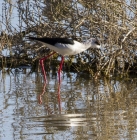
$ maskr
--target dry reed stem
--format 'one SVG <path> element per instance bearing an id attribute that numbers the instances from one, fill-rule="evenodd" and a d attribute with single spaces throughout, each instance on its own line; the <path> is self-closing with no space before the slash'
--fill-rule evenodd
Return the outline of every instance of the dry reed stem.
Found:
<path id="1" fill-rule="evenodd" d="M 21 1 L 13 4 L 10 0 L 8 4 L 7 2 L 3 2 L 2 11 L 2 19 L 0 22 L 0 24 L 4 26 L 1 29 L 1 33 L 5 33 L 5 35 L 1 35 L 0 39 L 1 41 L 1 51 L 6 48 L 10 48 L 10 55 L 16 57 L 16 56 L 25 55 L 30 56 L 34 59 L 40 57 L 42 51 L 44 55 L 50 51 L 48 49 L 46 53 L 45 45 L 40 47 L 36 42 L 33 46 L 28 42 L 27 43 L 23 37 L 29 35 L 43 36 L 54 37 L 58 36 L 63 37 L 68 37 L 76 39 L 79 41 L 87 40 L 86 39 L 91 37 L 95 37 L 99 39 L 102 45 L 103 50 L 102 51 L 103 55 L 97 55 L 95 51 L 89 50 L 88 52 L 82 53 L 82 55 L 75 56 L 76 59 L 82 58 L 81 60 L 85 59 L 86 54 L 91 54 L 86 58 L 90 63 L 95 65 L 96 61 L 96 71 L 105 72 L 106 76 L 115 71 L 119 71 L 121 74 L 125 71 L 128 72 L 132 66 L 136 64 L 136 52 L 137 22 L 136 18 L 137 14 L 136 7 L 137 9 L 137 3 L 133 0 L 129 0 L 128 3 L 124 0 L 123 1 L 119 0 L 109 0 L 101 1 L 103 0 L 92 1 L 94 0 L 64 1 L 48 0 L 43 3 L 39 0 L 35 0 L 29 1 Z M 17 8 L 18 14 L 18 29 L 16 29 L 16 25 L 12 24 L 13 9 Z M 83 66 L 83 63 L 79 64 Z M 92 64 L 90 68 L 92 69 Z"/>

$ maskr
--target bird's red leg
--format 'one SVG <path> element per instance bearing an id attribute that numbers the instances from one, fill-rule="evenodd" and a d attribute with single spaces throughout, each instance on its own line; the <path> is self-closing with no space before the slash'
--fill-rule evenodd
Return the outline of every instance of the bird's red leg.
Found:
<path id="1" fill-rule="evenodd" d="M 63 55 L 61 61 L 60 66 L 58 72 L 59 81 L 58 90 L 58 95 L 59 107 L 60 112 L 61 110 L 61 104 L 60 91 L 61 79 L 60 75 L 62 68 L 64 60 L 64 56 Z"/>
<path id="2" fill-rule="evenodd" d="M 45 83 L 46 81 L 46 74 L 44 66 L 44 61 L 49 57 L 56 53 L 57 52 L 54 52 L 49 55 L 40 59 L 40 61 L 39 59 L 40 63 L 44 77 Z"/>
<path id="3" fill-rule="evenodd" d="M 60 75 L 62 68 L 62 66 L 64 61 L 64 57 L 63 55 L 61 61 L 60 66 L 58 71 L 59 81 L 59 86 L 61 84 L 61 80 Z"/>

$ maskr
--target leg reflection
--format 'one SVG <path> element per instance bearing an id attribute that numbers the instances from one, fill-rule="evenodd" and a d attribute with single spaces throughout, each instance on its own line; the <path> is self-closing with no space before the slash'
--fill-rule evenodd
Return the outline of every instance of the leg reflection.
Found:
<path id="1" fill-rule="evenodd" d="M 42 104 L 42 96 L 44 95 L 46 88 L 46 82 L 44 82 L 43 90 L 41 94 L 38 96 L 38 100 L 39 104 Z"/>
<path id="2" fill-rule="evenodd" d="M 42 92 L 38 97 L 38 103 L 41 104 L 43 103 L 42 98 L 42 97 L 45 93 L 46 87 L 46 82 L 44 82 L 43 91 Z M 47 105 L 49 104 L 45 104 L 46 109 L 48 114 L 53 114 L 53 113 L 52 109 Z"/>
<path id="3" fill-rule="evenodd" d="M 45 81 L 44 83 L 42 92 L 38 97 L 38 103 L 41 104 L 43 103 L 43 97 L 46 91 L 46 85 L 47 85 Z M 60 84 L 58 84 L 58 90 L 57 94 L 58 104 L 59 110 L 59 114 L 61 114 L 61 109 L 62 111 L 61 106 L 61 102 L 60 89 Z M 48 106 L 49 105 L 45 103 L 46 109 L 48 112 L 48 114 L 53 114 L 53 113 L 52 109 Z"/>

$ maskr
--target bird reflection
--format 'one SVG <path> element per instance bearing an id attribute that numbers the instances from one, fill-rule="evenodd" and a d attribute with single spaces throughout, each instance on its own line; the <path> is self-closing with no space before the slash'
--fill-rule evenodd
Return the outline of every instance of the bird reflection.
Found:
<path id="1" fill-rule="evenodd" d="M 42 97 L 43 97 L 46 91 L 46 85 L 47 85 L 45 81 L 44 83 L 42 92 L 38 97 L 38 103 L 41 104 L 43 103 Z M 61 106 L 61 102 L 60 89 L 60 82 L 58 85 L 58 90 L 57 94 L 58 100 L 59 114 L 61 114 L 61 110 L 62 110 Z M 48 105 L 46 105 L 46 109 L 48 112 L 48 114 L 53 114 L 53 113 Z"/>
<path id="2" fill-rule="evenodd" d="M 61 109 L 61 102 L 60 89 L 60 85 L 61 81 L 58 85 L 58 94 L 57 92 L 58 100 L 59 110 L 61 114 L 62 107 Z"/>
<path id="3" fill-rule="evenodd" d="M 43 91 L 42 92 L 38 97 L 38 103 L 41 104 L 42 104 L 42 96 L 44 95 L 46 88 L 46 82 L 44 82 Z"/>

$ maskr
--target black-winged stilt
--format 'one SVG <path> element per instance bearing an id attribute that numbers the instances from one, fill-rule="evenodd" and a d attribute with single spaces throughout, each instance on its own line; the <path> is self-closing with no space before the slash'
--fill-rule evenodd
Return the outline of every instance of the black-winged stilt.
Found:
<path id="1" fill-rule="evenodd" d="M 64 38 L 51 38 L 45 37 L 41 38 L 31 37 L 27 37 L 32 40 L 36 40 L 41 42 L 46 45 L 49 49 L 53 50 L 54 52 L 45 57 L 41 58 L 40 60 L 40 64 L 42 68 L 42 71 L 44 75 L 44 79 L 46 82 L 46 73 L 44 67 L 44 62 L 43 64 L 44 60 L 45 60 L 52 55 L 56 53 L 58 53 L 62 55 L 62 57 L 60 65 L 58 72 L 59 78 L 59 86 L 61 82 L 60 77 L 60 72 L 61 72 L 64 59 L 64 56 L 73 55 L 79 54 L 80 53 L 88 49 L 89 48 L 99 48 L 101 47 L 100 44 L 97 39 L 93 38 L 91 38 L 85 42 L 81 43 L 72 39 Z"/>

